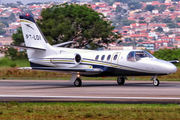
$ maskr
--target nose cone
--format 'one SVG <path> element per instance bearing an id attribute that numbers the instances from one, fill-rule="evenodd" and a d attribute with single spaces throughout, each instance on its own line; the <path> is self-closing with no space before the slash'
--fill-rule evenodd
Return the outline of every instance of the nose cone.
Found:
<path id="1" fill-rule="evenodd" d="M 177 68 L 174 64 L 170 63 L 172 64 L 168 66 L 169 72 L 169 74 L 175 73 L 177 70 Z"/>
<path id="2" fill-rule="evenodd" d="M 171 74 L 176 72 L 177 71 L 177 67 L 173 64 L 169 62 L 164 62 L 160 64 L 162 65 L 164 70 L 162 70 L 168 74 Z"/>

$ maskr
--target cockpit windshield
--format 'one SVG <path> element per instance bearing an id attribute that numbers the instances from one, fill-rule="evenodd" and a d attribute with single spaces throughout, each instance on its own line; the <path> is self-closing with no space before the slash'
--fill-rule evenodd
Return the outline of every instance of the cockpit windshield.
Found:
<path id="1" fill-rule="evenodd" d="M 151 58 L 155 57 L 146 51 L 132 51 L 128 54 L 127 59 L 129 61 L 137 61 L 143 58 Z"/>

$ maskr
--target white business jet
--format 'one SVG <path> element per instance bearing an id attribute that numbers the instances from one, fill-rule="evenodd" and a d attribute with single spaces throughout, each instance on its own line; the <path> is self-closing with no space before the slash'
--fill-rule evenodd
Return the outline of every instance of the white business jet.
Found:
<path id="1" fill-rule="evenodd" d="M 159 81 L 156 76 L 172 74 L 176 72 L 177 70 L 176 66 L 171 63 L 179 61 L 166 61 L 158 59 L 149 53 L 143 50 L 115 50 L 103 51 L 89 50 L 77 49 L 67 48 L 61 47 L 72 42 L 67 42 L 52 46 L 49 44 L 32 16 L 29 13 L 24 15 L 20 15 L 20 20 L 22 28 L 24 40 L 26 46 L 13 46 L 22 48 L 27 49 L 27 53 L 28 57 L 31 67 L 23 67 L 19 69 L 45 70 L 48 71 L 53 71 L 66 73 L 70 73 L 72 74 L 70 82 L 74 83 L 74 86 L 78 87 L 82 85 L 81 76 L 96 77 L 104 77 L 117 76 L 117 82 L 120 86 L 125 83 L 126 76 L 152 76 L 154 86 L 159 86 Z"/>

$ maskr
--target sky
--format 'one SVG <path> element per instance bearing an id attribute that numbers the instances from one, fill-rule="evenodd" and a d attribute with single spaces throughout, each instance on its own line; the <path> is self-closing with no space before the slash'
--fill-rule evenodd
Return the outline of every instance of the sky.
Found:
<path id="1" fill-rule="evenodd" d="M 64 0 L 0 0 L 2 5 L 2 3 L 16 3 L 16 1 L 20 1 L 24 4 L 30 3 L 33 2 L 47 2 L 52 1 L 56 2 L 63 3 Z M 78 0 L 81 1 L 93 1 L 91 0 Z"/>

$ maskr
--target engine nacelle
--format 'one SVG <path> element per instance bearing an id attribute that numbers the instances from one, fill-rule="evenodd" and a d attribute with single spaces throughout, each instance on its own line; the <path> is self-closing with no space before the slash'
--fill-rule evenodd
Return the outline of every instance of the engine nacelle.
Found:
<path id="1" fill-rule="evenodd" d="M 77 53 L 73 54 L 75 53 L 61 53 L 63 54 L 58 54 L 60 55 L 56 56 L 56 58 L 52 59 L 51 60 L 54 65 L 62 67 L 74 67 L 80 64 L 82 59 L 81 55 Z"/>
<path id="2" fill-rule="evenodd" d="M 80 55 L 76 53 L 74 59 L 75 64 L 78 65 L 81 61 L 81 56 Z"/>
<path id="3" fill-rule="evenodd" d="M 65 67 L 65 68 L 70 67 L 81 67 L 83 66 L 78 66 L 81 62 L 82 58 L 80 54 L 76 53 L 64 53 L 60 54 L 56 56 L 50 56 L 46 58 L 40 59 L 33 59 L 33 58 L 29 60 L 30 62 L 42 65 L 48 66 Z"/>

